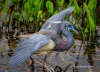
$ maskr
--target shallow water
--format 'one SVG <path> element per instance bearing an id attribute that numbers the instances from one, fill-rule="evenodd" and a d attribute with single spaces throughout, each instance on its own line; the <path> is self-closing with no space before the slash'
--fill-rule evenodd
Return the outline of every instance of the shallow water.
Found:
<path id="1" fill-rule="evenodd" d="M 11 49 L 15 50 L 13 49 L 16 47 L 17 47 L 19 40 L 13 37 L 13 33 L 8 33 L 10 34 L 3 32 L 5 33 L 1 33 L 0 38 L 0 72 L 46 72 L 50 71 L 61 72 L 74 72 L 72 71 L 81 72 L 99 72 L 100 68 L 100 45 L 97 46 L 97 45 L 90 47 L 87 46 L 87 42 L 82 43 L 82 41 L 77 39 L 75 39 L 75 42 L 73 46 L 70 50 L 63 52 L 54 52 L 50 54 L 47 56 L 46 65 L 47 68 L 44 68 L 43 64 L 42 64 L 37 60 L 44 60 L 42 59 L 46 56 L 44 55 L 40 55 L 38 56 L 34 54 L 32 57 L 34 59 L 33 64 L 33 66 L 28 65 L 30 64 L 25 63 L 18 67 L 14 68 L 10 68 L 8 65 L 9 60 L 13 52 Z M 73 69 L 74 67 L 74 71 Z M 69 65 L 70 64 L 72 65 Z"/>

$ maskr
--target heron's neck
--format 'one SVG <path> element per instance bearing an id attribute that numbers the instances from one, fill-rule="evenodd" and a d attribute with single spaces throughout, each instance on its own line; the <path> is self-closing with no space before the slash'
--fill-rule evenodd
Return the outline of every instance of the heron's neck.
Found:
<path id="1" fill-rule="evenodd" d="M 73 34 L 72 36 L 71 32 L 67 31 L 64 24 L 62 26 L 62 34 L 65 36 L 68 43 L 67 47 L 68 46 L 69 49 L 73 44 L 74 42 Z"/>

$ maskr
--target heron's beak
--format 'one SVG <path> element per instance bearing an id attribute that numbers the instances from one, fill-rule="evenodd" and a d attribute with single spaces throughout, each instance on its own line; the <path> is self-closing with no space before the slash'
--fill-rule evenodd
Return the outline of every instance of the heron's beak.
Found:
<path id="1" fill-rule="evenodd" d="M 79 33 L 71 24 L 69 27 L 71 31 L 75 32 L 78 36 L 79 34 Z"/>

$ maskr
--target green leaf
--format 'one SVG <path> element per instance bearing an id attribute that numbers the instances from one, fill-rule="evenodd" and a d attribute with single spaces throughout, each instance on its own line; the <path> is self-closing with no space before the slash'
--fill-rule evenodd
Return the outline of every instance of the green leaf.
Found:
<path id="1" fill-rule="evenodd" d="M 19 19 L 17 20 L 22 21 L 23 16 L 22 15 L 21 13 L 19 16 Z"/>
<path id="2" fill-rule="evenodd" d="M 90 13 L 90 9 L 89 11 L 88 7 L 84 1 L 83 6 L 84 4 L 84 8 L 86 12 L 89 23 L 90 28 L 95 29 L 95 25 L 94 21 L 91 16 Z"/>
<path id="3" fill-rule="evenodd" d="M 64 2 L 64 0 L 57 0 L 57 4 L 61 7 L 63 6 Z"/>
<path id="4" fill-rule="evenodd" d="M 53 15 L 59 12 L 57 9 L 53 14 Z"/>
<path id="5" fill-rule="evenodd" d="M 15 16 L 19 16 L 21 14 L 18 12 L 13 11 L 12 14 Z"/>
<path id="6" fill-rule="evenodd" d="M 83 4 L 86 12 L 88 16 L 89 14 L 90 16 L 90 9 L 89 11 L 88 7 L 85 2 Z"/>
<path id="7" fill-rule="evenodd" d="M 19 3 L 19 1 L 17 0 L 11 0 L 11 2 L 15 3 Z"/>
<path id="8" fill-rule="evenodd" d="M 67 6 L 67 8 L 71 6 L 72 6 L 74 0 L 69 0 L 70 2 Z"/>
<path id="9" fill-rule="evenodd" d="M 8 11 L 7 8 L 3 7 L 2 12 L 8 13 L 6 12 Z"/>
<path id="10" fill-rule="evenodd" d="M 30 22 L 33 21 L 33 17 L 29 17 L 29 20 Z"/>
<path id="11" fill-rule="evenodd" d="M 31 4 L 32 4 L 34 0 L 28 0 L 28 3 Z"/>
<path id="12" fill-rule="evenodd" d="M 89 8 L 91 12 L 91 16 L 92 16 L 95 23 L 96 23 L 96 12 L 97 0 L 90 0 L 88 4 L 88 8 Z"/>
<path id="13" fill-rule="evenodd" d="M 39 19 L 42 13 L 42 10 L 39 10 L 38 13 L 37 18 Z"/>
<path id="14" fill-rule="evenodd" d="M 7 26 L 7 20 L 4 20 L 3 25 L 6 26 Z"/>
<path id="15" fill-rule="evenodd" d="M 88 8 L 92 10 L 95 8 L 96 8 L 97 2 L 96 0 L 90 0 L 88 4 Z"/>
<path id="16" fill-rule="evenodd" d="M 90 28 L 95 29 L 95 25 L 94 21 L 90 15 L 88 16 L 90 27 Z"/>
<path id="17" fill-rule="evenodd" d="M 48 11 L 48 12 L 53 13 L 53 3 L 51 1 L 47 1 L 46 3 L 46 7 Z"/>
<path id="18" fill-rule="evenodd" d="M 30 6 L 28 2 L 27 1 L 24 5 L 24 10 L 25 8 L 26 12 L 29 12 L 30 10 Z"/>
<path id="19" fill-rule="evenodd" d="M 74 11 L 79 14 L 81 11 L 81 10 L 76 0 L 74 0 L 74 4 L 75 8 Z"/>
<path id="20" fill-rule="evenodd" d="M 5 6 L 8 6 L 8 2 L 9 4 L 8 0 L 5 1 Z"/>
<path id="21" fill-rule="evenodd" d="M 86 33 L 89 32 L 88 28 L 86 28 L 84 32 Z"/>

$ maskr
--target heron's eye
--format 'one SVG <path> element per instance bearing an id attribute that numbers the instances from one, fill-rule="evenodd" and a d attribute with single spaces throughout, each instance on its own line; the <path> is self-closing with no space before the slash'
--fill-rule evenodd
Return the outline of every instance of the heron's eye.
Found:
<path id="1" fill-rule="evenodd" d="M 69 25 L 69 28 L 72 29 L 74 27 L 71 25 Z"/>

